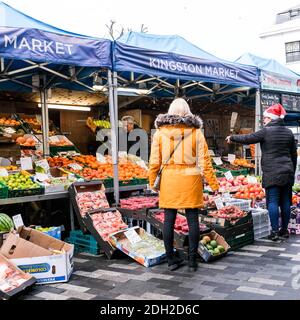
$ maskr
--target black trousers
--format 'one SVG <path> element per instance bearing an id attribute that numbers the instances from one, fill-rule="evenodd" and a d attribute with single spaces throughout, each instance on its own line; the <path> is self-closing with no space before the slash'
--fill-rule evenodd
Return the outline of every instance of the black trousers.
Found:
<path id="1" fill-rule="evenodd" d="M 196 255 L 198 249 L 200 237 L 199 222 L 198 209 L 186 209 L 186 214 L 187 220 L 189 227 L 189 252 L 190 256 Z M 176 219 L 177 213 L 177 209 L 165 209 L 165 218 L 163 234 L 164 240 L 167 256 L 169 258 L 173 256 L 174 248 L 174 227 Z"/>

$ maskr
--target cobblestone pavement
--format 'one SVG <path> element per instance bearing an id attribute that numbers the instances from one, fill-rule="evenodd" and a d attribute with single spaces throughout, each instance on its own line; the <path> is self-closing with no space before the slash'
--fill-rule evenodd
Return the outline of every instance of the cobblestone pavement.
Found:
<path id="1" fill-rule="evenodd" d="M 64 284 L 36 286 L 22 299 L 27 300 L 112 300 L 225 300 L 234 300 L 238 299 L 247 300 L 257 299 L 264 300 L 273 299 L 280 300 L 285 299 L 300 300 L 300 237 L 294 236 L 286 241 L 278 244 L 267 240 L 256 241 L 254 245 L 247 246 L 238 251 L 230 253 L 221 260 L 209 264 L 201 263 L 198 272 L 194 273 L 190 272 L 186 266 L 174 272 L 168 271 L 166 263 L 150 268 L 143 267 L 129 258 L 125 258 L 109 261 L 103 256 L 92 256 L 85 254 L 77 254 L 75 260 L 75 270 L 69 282 Z"/>

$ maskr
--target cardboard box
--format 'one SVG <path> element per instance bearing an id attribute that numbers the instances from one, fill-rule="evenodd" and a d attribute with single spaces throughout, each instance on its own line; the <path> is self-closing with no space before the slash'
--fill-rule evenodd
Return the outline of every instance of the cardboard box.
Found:
<path id="1" fill-rule="evenodd" d="M 214 231 L 209 232 L 211 233 L 203 234 L 205 235 L 201 236 L 201 240 L 202 240 L 204 236 L 208 236 L 213 240 L 217 241 L 218 245 L 224 246 L 225 252 L 215 256 L 211 254 L 205 246 L 200 242 L 199 245 L 198 252 L 201 257 L 205 262 L 209 262 L 214 261 L 223 257 L 229 252 L 230 248 L 230 247 L 223 237 Z"/>
<path id="2" fill-rule="evenodd" d="M 111 241 L 118 249 L 126 254 L 139 263 L 146 267 L 151 267 L 155 265 L 159 264 L 165 261 L 166 257 L 166 253 L 165 252 L 156 256 L 148 257 L 131 250 L 130 249 L 130 243 L 125 234 L 126 231 L 130 230 L 129 228 L 128 230 L 124 230 L 113 234 L 111 236 L 110 235 Z M 136 231 L 139 236 L 143 236 L 147 232 L 145 230 L 139 227 L 133 227 L 135 228 L 130 228 Z M 155 237 L 149 234 L 148 235 L 154 238 Z M 160 242 L 161 240 L 156 239 Z"/>
<path id="3" fill-rule="evenodd" d="M 30 288 L 35 284 L 36 280 L 33 276 L 24 272 L 18 268 L 9 260 L 0 254 L 0 298 L 3 300 L 8 300 L 19 295 Z M 7 274 L 8 270 L 11 274 Z M 6 266 L 8 269 L 7 271 Z M 15 284 L 18 283 L 18 285 Z"/>
<path id="4" fill-rule="evenodd" d="M 22 270 L 33 275 L 37 280 L 37 284 L 67 282 L 69 279 L 73 270 L 73 262 L 74 246 L 63 242 L 31 228 L 23 227 L 19 229 L 19 234 L 14 233 L 10 233 L 0 250 L 0 253 L 17 265 Z M 52 250 L 64 251 L 64 253 L 54 255 Z"/>

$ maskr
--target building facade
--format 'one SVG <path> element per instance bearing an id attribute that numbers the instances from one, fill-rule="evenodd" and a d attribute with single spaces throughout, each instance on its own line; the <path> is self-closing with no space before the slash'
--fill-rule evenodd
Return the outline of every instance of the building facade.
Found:
<path id="1" fill-rule="evenodd" d="M 263 40 L 262 44 L 263 46 L 262 50 L 265 54 L 264 55 L 269 58 L 273 58 L 290 69 L 300 74 L 300 4 L 297 6 L 289 9 L 277 14 L 276 19 L 276 23 L 265 30 L 259 37 Z"/>

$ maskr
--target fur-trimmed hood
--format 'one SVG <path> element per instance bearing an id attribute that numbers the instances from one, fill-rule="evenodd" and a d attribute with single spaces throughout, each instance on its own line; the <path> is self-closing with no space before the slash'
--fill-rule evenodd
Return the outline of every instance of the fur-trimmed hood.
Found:
<path id="1" fill-rule="evenodd" d="M 194 115 L 182 117 L 183 116 L 164 114 L 160 114 L 157 118 L 155 122 L 155 126 L 157 130 L 158 129 L 163 126 L 168 126 L 185 125 L 190 128 L 201 128 L 203 127 L 203 123 L 202 119 L 198 116 Z"/>

